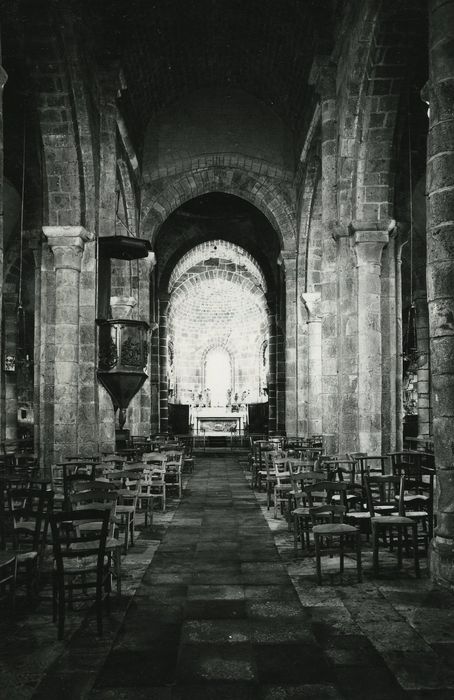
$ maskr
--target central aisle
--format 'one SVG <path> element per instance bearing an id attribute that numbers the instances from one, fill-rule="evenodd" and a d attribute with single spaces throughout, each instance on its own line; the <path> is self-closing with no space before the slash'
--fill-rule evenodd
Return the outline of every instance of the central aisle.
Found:
<path id="1" fill-rule="evenodd" d="M 224 699 L 306 697 L 303 686 L 311 685 L 316 697 L 332 697 L 333 669 L 312 634 L 309 622 L 278 553 L 268 526 L 236 460 L 216 457 L 197 459 L 196 472 L 190 479 L 182 500 L 126 616 L 125 621 L 94 687 L 96 697 L 111 697 L 107 689 L 115 689 L 115 697 L 166 699 Z"/>

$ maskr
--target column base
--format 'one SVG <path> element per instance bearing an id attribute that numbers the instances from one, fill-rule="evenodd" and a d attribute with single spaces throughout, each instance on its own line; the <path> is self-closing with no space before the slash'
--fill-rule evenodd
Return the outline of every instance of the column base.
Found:
<path id="1" fill-rule="evenodd" d="M 454 540 L 449 541 L 445 540 L 439 541 L 436 536 L 431 542 L 429 548 L 429 560 L 430 574 L 433 581 L 439 585 L 447 588 L 454 589 Z"/>

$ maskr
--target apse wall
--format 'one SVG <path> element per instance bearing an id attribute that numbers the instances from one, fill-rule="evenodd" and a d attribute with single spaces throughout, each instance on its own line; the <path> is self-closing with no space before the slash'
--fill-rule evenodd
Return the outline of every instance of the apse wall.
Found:
<path id="1" fill-rule="evenodd" d="M 250 272 L 236 269 L 231 260 L 213 257 L 198 263 L 183 274 L 172 292 L 169 308 L 169 331 L 168 366 L 171 400 L 180 403 L 192 403 L 200 393 L 206 403 L 205 359 L 211 349 L 224 348 L 231 357 L 231 381 L 232 399 L 246 397 L 250 403 L 267 399 L 263 389 L 266 385 L 268 324 L 264 292 Z M 225 404 L 229 401 L 226 395 Z"/>

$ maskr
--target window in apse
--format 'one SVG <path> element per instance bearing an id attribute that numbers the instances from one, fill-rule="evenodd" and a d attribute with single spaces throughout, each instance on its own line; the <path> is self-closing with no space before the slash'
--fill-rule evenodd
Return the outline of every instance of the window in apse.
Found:
<path id="1" fill-rule="evenodd" d="M 231 384 L 232 371 L 230 354 L 223 347 L 216 347 L 209 350 L 206 355 L 205 362 L 205 390 L 209 390 L 209 394 L 212 406 L 226 406 L 229 398 L 228 394 L 229 390 L 233 391 Z"/>

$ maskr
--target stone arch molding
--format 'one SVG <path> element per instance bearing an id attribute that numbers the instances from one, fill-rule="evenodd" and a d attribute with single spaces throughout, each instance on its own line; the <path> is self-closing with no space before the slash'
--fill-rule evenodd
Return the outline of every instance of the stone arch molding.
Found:
<path id="1" fill-rule="evenodd" d="M 182 276 L 190 272 L 193 267 L 203 262 L 209 258 L 221 257 L 245 268 L 252 278 L 256 280 L 266 294 L 267 288 L 265 278 L 259 266 L 255 260 L 246 250 L 239 246 L 228 241 L 218 239 L 205 242 L 196 246 L 186 253 L 180 260 L 175 267 L 170 278 L 168 288 L 169 293 L 178 285 Z"/>
<path id="2" fill-rule="evenodd" d="M 142 197 L 142 235 L 153 243 L 161 225 L 175 210 L 186 202 L 199 196 L 213 192 L 220 192 L 237 196 L 249 202 L 264 214 L 279 237 L 282 250 L 295 250 L 296 240 L 296 218 L 294 196 L 291 191 L 263 176 L 242 170 L 240 165 L 236 168 L 210 167 L 190 173 L 183 173 L 170 181 L 144 186 Z"/>

